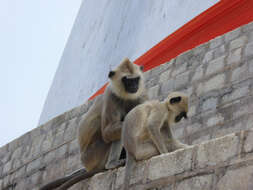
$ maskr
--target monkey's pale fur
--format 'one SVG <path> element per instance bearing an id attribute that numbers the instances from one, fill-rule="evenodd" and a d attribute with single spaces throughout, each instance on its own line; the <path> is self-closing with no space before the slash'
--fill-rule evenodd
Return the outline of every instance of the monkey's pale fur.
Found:
<path id="1" fill-rule="evenodd" d="M 185 94 L 178 92 L 171 92 L 168 96 L 163 102 L 155 101 L 148 101 L 143 104 L 136 107 L 128 113 L 125 119 L 123 128 L 122 133 L 122 137 L 123 145 L 126 150 L 127 156 L 127 160 L 125 174 L 124 186 L 124 190 L 129 189 L 129 185 L 131 172 L 132 168 L 135 164 L 136 161 L 145 160 L 157 155 L 170 152 L 180 148 L 184 148 L 188 146 L 188 145 L 183 144 L 173 137 L 171 130 L 171 125 L 176 122 L 179 122 L 183 117 L 187 118 L 188 106 L 188 98 Z"/>
<path id="2" fill-rule="evenodd" d="M 80 147 L 81 157 L 82 162 L 87 171 L 91 171 L 95 169 L 99 169 L 104 168 L 107 161 L 110 147 L 112 142 L 120 140 L 121 136 L 122 123 L 126 114 L 133 108 L 137 105 L 144 102 L 147 98 L 146 91 L 144 85 L 144 81 L 142 72 L 139 66 L 134 64 L 127 59 L 124 59 L 121 63 L 115 70 L 110 72 L 109 76 L 110 80 L 109 84 L 103 96 L 98 97 L 91 108 L 85 115 L 82 120 L 79 128 L 78 139 Z M 131 93 L 127 92 L 122 80 L 124 77 L 133 78 L 139 78 L 138 85 L 138 89 L 135 93 Z"/>
<path id="3" fill-rule="evenodd" d="M 43 190 L 48 190 L 60 186 L 58 189 L 62 190 L 66 189 L 77 182 L 93 175 L 98 172 L 104 171 L 106 169 L 112 168 L 120 166 L 123 162 L 119 161 L 119 156 L 123 146 L 112 146 L 117 144 L 121 137 L 121 131 L 124 118 L 129 111 L 139 104 L 143 103 L 148 97 L 144 85 L 144 81 L 141 67 L 132 63 L 129 59 L 124 59 L 114 71 L 110 71 L 109 75 L 110 81 L 108 86 L 105 91 L 104 95 L 97 97 L 91 108 L 89 110 L 83 117 L 80 122 L 78 135 L 78 139 L 80 150 L 82 163 L 87 171 L 86 173 L 82 170 L 76 171 L 73 175 L 64 177 L 50 183 L 42 187 Z"/>

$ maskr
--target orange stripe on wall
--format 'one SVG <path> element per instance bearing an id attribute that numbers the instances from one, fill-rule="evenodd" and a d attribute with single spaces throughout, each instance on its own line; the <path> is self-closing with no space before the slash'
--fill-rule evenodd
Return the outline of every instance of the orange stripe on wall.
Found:
<path id="1" fill-rule="evenodd" d="M 137 59 L 133 62 L 144 67 L 144 71 L 149 70 L 174 58 L 180 54 L 199 45 L 208 41 L 214 38 L 237 28 L 252 21 L 253 21 L 253 0 L 221 0 L 213 6 L 208 9 L 183 26 L 160 42 Z M 107 85 L 107 83 L 92 96 L 88 99 L 90 100 L 98 95 L 103 93 Z"/>

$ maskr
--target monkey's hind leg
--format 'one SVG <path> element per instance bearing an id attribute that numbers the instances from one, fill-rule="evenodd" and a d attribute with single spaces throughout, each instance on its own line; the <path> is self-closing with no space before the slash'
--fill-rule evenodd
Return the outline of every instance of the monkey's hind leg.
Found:
<path id="1" fill-rule="evenodd" d="M 125 160 L 123 157 L 121 160 L 121 154 L 124 150 L 122 145 L 122 141 L 120 140 L 118 141 L 116 141 L 111 144 L 110 151 L 107 162 L 105 166 L 106 169 L 111 169 L 119 167 L 124 165 L 125 164 Z"/>
<path id="2" fill-rule="evenodd" d="M 123 190 L 129 190 L 131 176 L 131 172 L 136 165 L 136 161 L 134 157 L 130 154 L 127 151 L 127 158 L 125 170 L 124 182 L 123 186 Z"/>

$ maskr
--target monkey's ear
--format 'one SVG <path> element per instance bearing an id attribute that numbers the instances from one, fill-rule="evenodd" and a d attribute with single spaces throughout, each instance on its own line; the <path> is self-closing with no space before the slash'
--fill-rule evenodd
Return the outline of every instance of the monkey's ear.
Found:
<path id="1" fill-rule="evenodd" d="M 144 70 L 144 66 L 142 64 L 140 67 L 141 72 L 142 71 Z"/>
<path id="2" fill-rule="evenodd" d="M 108 75 L 109 78 L 113 77 L 115 75 L 115 71 L 110 71 Z"/>
<path id="3" fill-rule="evenodd" d="M 170 104 L 180 103 L 178 102 L 180 102 L 182 98 L 179 96 L 178 97 L 174 97 L 170 99 Z"/>

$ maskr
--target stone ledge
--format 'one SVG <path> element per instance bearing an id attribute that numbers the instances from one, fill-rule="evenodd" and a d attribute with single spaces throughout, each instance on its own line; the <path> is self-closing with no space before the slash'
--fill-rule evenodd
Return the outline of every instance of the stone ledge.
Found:
<path id="1" fill-rule="evenodd" d="M 131 182 L 131 189 L 151 189 L 153 188 L 174 190 L 193 189 L 203 189 L 208 190 L 215 186 L 218 189 L 225 189 L 233 187 L 234 183 L 236 188 L 241 187 L 242 190 L 247 190 L 243 187 L 250 187 L 252 179 L 253 171 L 248 168 L 253 168 L 253 142 L 252 144 L 253 129 L 236 133 L 233 133 L 220 138 L 215 139 L 184 149 L 177 150 L 177 151 L 157 156 L 145 161 L 139 162 L 136 167 L 132 172 Z M 81 183 L 90 189 L 118 190 L 122 188 L 125 168 L 121 168 L 98 174 Z M 235 176 L 237 169 L 239 174 L 236 178 L 232 176 Z M 219 181 L 219 180 L 225 181 L 223 185 Z M 249 176 L 245 178 L 248 174 Z"/>

